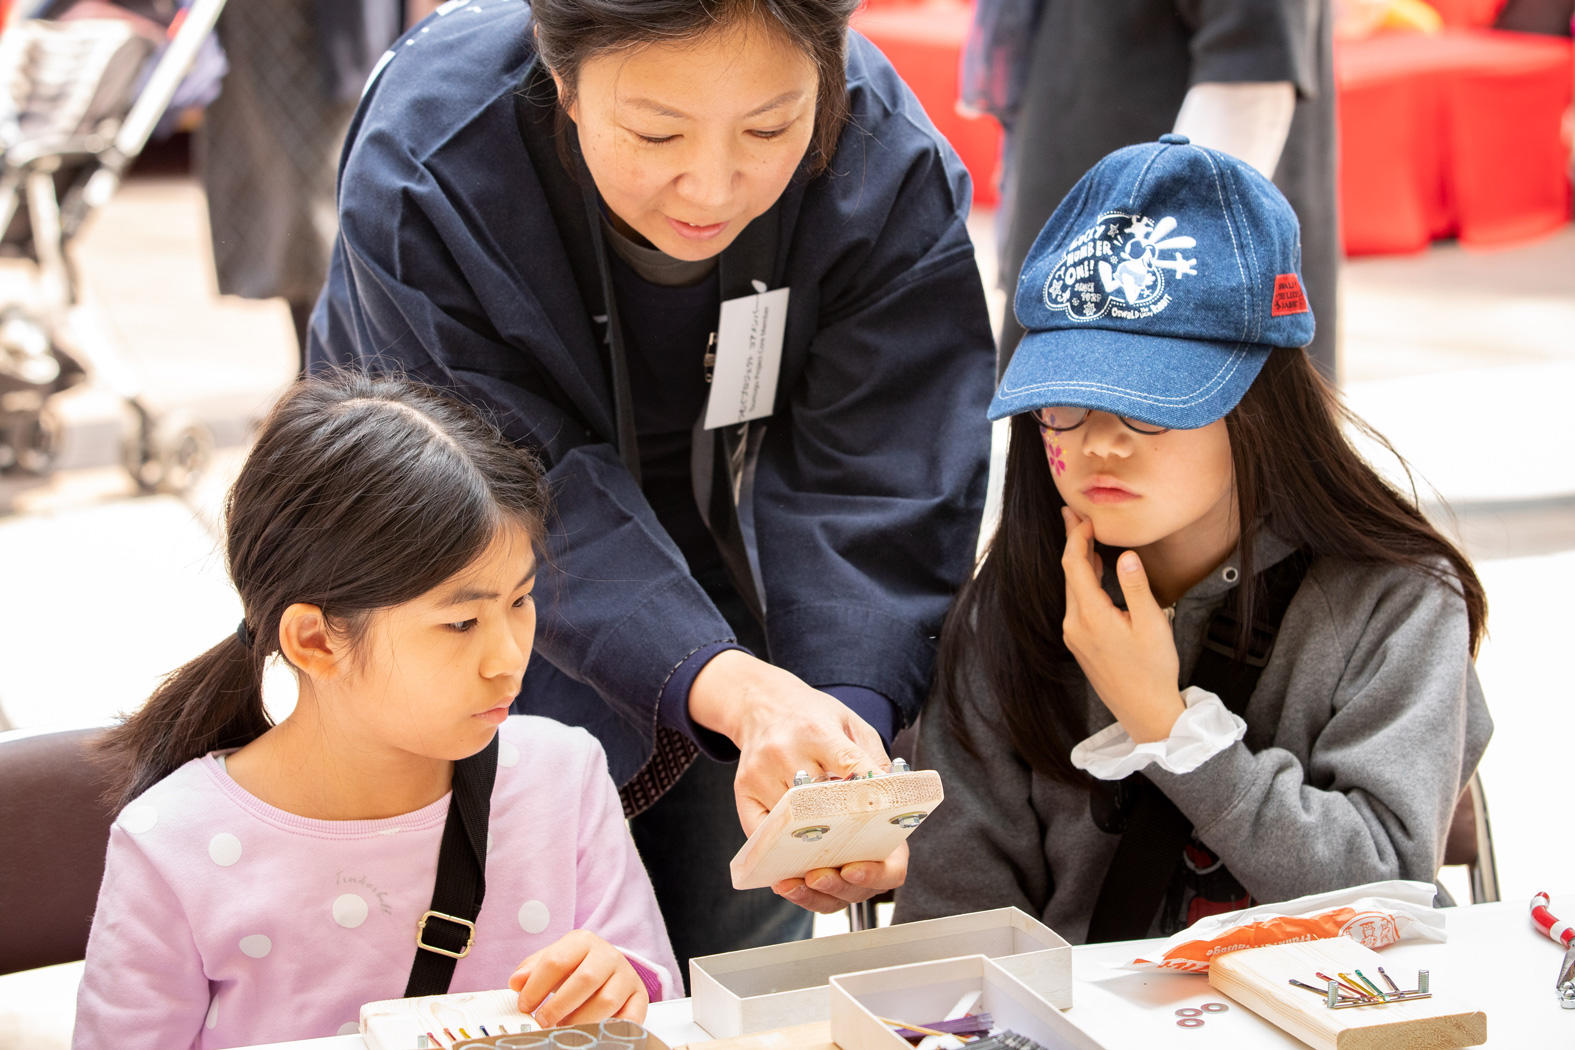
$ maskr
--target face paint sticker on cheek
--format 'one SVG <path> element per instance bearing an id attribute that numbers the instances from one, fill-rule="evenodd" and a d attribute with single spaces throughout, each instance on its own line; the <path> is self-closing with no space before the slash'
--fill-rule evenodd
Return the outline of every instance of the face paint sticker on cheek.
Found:
<path id="1" fill-rule="evenodd" d="M 1040 424 L 1040 432 L 1050 467 L 1056 476 L 1063 474 L 1066 470 L 1063 451 L 1058 440 L 1058 434 L 1050 428 L 1055 425 L 1055 418 L 1052 413 L 1049 420 L 1049 425 Z"/>

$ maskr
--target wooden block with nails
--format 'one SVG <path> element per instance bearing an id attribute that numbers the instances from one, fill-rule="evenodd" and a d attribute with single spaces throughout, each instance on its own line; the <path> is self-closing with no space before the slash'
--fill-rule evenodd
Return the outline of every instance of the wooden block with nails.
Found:
<path id="1" fill-rule="evenodd" d="M 1397 1000 L 1379 970 L 1385 962 L 1374 950 L 1346 936 L 1245 949 L 1218 956 L 1209 963 L 1209 984 L 1298 1039 L 1320 1050 L 1445 1050 L 1482 1044 L 1487 1040 L 1487 1015 L 1448 996 L 1449 974 L 1430 975 L 1425 989 L 1432 997 Z M 1380 987 L 1387 997 L 1369 1005 L 1345 1005 L 1331 1010 L 1326 995 L 1289 983 L 1294 980 L 1326 989 L 1321 973 L 1342 981 L 1348 977 L 1360 988 L 1357 971 Z M 1387 969 L 1400 990 L 1408 992 L 1419 987 L 1419 973 L 1413 969 Z"/>
<path id="2" fill-rule="evenodd" d="M 879 774 L 875 776 L 800 785 L 788 789 L 729 864 L 736 889 L 764 887 L 820 867 L 836 867 L 856 861 L 881 860 L 889 856 L 944 797 L 938 772 L 930 770 Z"/>

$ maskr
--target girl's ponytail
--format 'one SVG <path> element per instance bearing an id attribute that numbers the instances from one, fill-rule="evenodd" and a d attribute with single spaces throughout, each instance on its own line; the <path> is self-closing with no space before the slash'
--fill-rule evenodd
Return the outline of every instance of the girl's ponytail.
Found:
<path id="1" fill-rule="evenodd" d="M 225 639 L 167 676 L 140 710 L 109 731 L 100 748 L 113 770 L 107 798 L 117 810 L 189 760 L 215 750 L 242 746 L 259 736 L 273 724 L 264 709 L 261 687 L 263 659 L 236 634 Z"/>

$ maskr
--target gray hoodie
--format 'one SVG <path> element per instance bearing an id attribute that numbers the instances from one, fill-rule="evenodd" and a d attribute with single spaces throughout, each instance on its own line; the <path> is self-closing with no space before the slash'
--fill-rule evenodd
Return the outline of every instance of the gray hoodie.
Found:
<path id="1" fill-rule="evenodd" d="M 1172 774 L 1153 764 L 1144 772 L 1192 822 L 1197 838 L 1219 857 L 1256 901 L 1269 902 L 1382 879 L 1433 880 L 1457 799 L 1480 759 L 1492 728 L 1469 651 L 1466 605 L 1454 590 L 1430 576 L 1400 568 L 1322 558 L 1315 560 L 1284 616 L 1273 653 L 1247 705 L 1247 735 L 1187 774 Z M 896 922 L 1009 905 L 1023 909 L 1074 943 L 1081 943 L 1119 836 L 1101 831 L 1089 816 L 1088 791 L 1040 777 L 1020 757 L 978 669 L 968 669 L 975 688 L 957 704 L 982 760 L 962 748 L 937 704 L 921 719 L 917 765 L 941 772 L 947 798 L 912 836 L 908 881 L 897 893 Z M 1207 620 L 1239 578 L 1239 555 L 1234 555 L 1176 602 L 1173 626 L 1183 683 L 1189 682 Z M 1264 569 L 1291 553 L 1287 543 L 1260 531 L 1255 562 Z M 1091 733 L 1115 720 L 1087 687 L 1087 724 Z M 1159 916 L 1151 933 L 1173 931 L 1175 917 Z"/>

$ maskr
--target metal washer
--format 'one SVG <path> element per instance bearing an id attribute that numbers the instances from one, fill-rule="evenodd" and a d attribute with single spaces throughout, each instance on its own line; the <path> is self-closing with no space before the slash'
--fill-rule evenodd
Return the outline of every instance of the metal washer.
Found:
<path id="1" fill-rule="evenodd" d="M 1176 1022 L 1177 1026 L 1190 1029 L 1204 1027 L 1204 1020 L 1200 1017 L 1188 1016 L 1179 1018 Z"/>
<path id="2" fill-rule="evenodd" d="M 1202 1010 L 1207 1012 L 1216 1013 L 1228 1011 L 1229 1007 L 1226 1003 L 1220 1002 L 1207 1002 L 1202 1005 Z"/>
<path id="3" fill-rule="evenodd" d="M 1195 1018 L 1201 1016 L 1203 1011 L 1200 1009 L 1188 1007 L 1179 1008 L 1174 1011 L 1176 1016 L 1186 1018 Z"/>

